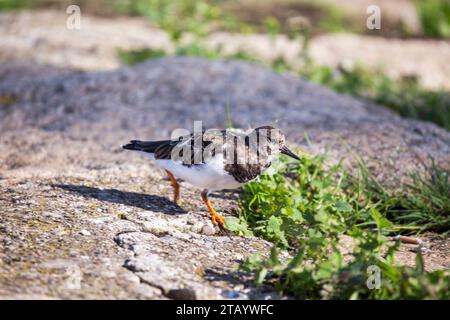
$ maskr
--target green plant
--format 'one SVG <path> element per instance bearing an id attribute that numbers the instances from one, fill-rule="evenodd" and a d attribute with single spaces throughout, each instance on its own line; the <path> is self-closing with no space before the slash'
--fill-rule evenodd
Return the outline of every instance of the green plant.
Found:
<path id="1" fill-rule="evenodd" d="M 376 70 L 372 71 L 360 66 L 352 68 L 341 68 L 335 71 L 328 67 L 324 66 L 319 67 L 311 66 L 301 71 L 301 75 L 310 80 L 329 87 L 339 92 L 371 100 L 386 106 L 394 110 L 403 116 L 423 120 L 431 121 L 449 130 L 450 130 L 450 94 L 445 91 L 431 91 L 422 88 L 416 79 L 400 79 L 395 81 L 386 76 L 381 70 Z"/>
<path id="2" fill-rule="evenodd" d="M 321 6 L 325 16 L 322 20 L 321 18 L 319 25 L 321 31 L 326 32 L 340 32 L 352 30 L 356 32 L 361 31 L 350 23 L 346 18 L 343 12 L 336 6 L 331 5 L 328 3 L 322 3 Z"/>
<path id="3" fill-rule="evenodd" d="M 263 237 L 271 241 L 277 242 L 284 248 L 290 247 L 290 243 L 300 237 L 308 235 L 308 231 L 313 226 L 320 226 L 323 232 L 329 232 L 333 230 L 335 234 L 344 232 L 343 222 L 354 220 L 349 214 L 347 199 L 340 196 L 341 189 L 334 187 L 335 178 L 339 173 L 339 165 L 333 166 L 327 170 L 323 170 L 325 156 L 321 155 L 311 158 L 303 157 L 300 163 L 289 163 L 279 160 L 273 164 L 268 173 L 260 177 L 257 182 L 247 184 L 243 189 L 240 203 L 243 210 L 242 215 L 255 234 Z M 282 172 L 280 173 L 270 174 L 274 172 Z"/>
<path id="4" fill-rule="evenodd" d="M 386 217 L 397 225 L 392 227 L 392 231 L 399 232 L 415 233 L 427 231 L 441 232 L 446 233 L 450 232 L 450 170 L 444 169 L 437 166 L 433 158 L 430 158 L 430 165 L 424 165 L 424 169 L 422 173 L 415 172 L 410 174 L 410 182 L 403 185 L 399 192 L 390 191 L 383 187 L 371 174 L 361 159 L 359 159 L 359 164 L 356 176 L 349 175 L 344 188 L 347 193 L 354 193 L 358 194 L 358 202 L 364 205 L 369 201 L 378 204 L 378 210 Z"/>
<path id="5" fill-rule="evenodd" d="M 208 59 L 224 59 L 243 60 L 253 62 L 257 62 L 256 58 L 242 51 L 238 51 L 228 55 L 223 54 L 220 48 L 214 49 L 207 48 L 202 41 L 199 40 L 193 41 L 186 44 L 178 44 L 175 49 L 175 56 L 191 56 L 200 57 Z M 170 54 L 162 50 L 147 48 L 143 49 L 135 50 L 118 50 L 118 54 L 119 58 L 123 63 L 132 65 L 146 60 L 159 58 Z"/>
<path id="6" fill-rule="evenodd" d="M 185 45 L 178 45 L 175 51 L 175 55 L 180 56 L 193 56 L 200 57 L 212 60 L 215 59 L 219 59 L 222 55 L 220 49 L 210 49 L 206 47 L 199 41 L 195 41 L 189 43 Z"/>
<path id="7" fill-rule="evenodd" d="M 426 35 L 434 37 L 450 38 L 450 2 L 447 0 L 415 0 L 416 6 L 421 23 L 423 31 Z"/>
<path id="8" fill-rule="evenodd" d="M 170 1 L 162 0 L 119 0 L 115 2 L 116 9 L 123 13 L 140 15 L 146 17 L 151 21 L 169 33 L 173 41 L 178 42 L 184 33 L 190 33 L 200 39 L 210 32 L 215 29 L 228 28 L 239 28 L 240 26 L 232 16 L 224 14 L 219 6 L 207 1 L 175 0 Z"/>
<path id="9" fill-rule="evenodd" d="M 424 220 L 409 221 L 405 227 L 401 224 L 405 220 L 389 221 L 389 217 L 404 204 L 403 209 L 428 210 L 430 217 L 435 216 L 442 208 L 441 203 L 448 189 L 448 176 L 435 166 L 434 170 L 440 177 L 430 179 L 420 178 L 427 187 L 412 189 L 406 184 L 404 191 L 409 195 L 405 199 L 388 191 L 372 177 L 362 161 L 356 173 L 351 175 L 339 164 L 327 165 L 324 154 L 311 157 L 303 157 L 299 164 L 282 160 L 277 162 L 273 171 L 244 186 L 240 199 L 241 210 L 237 218 L 227 220 L 227 226 L 241 234 L 254 234 L 276 243 L 269 258 L 265 259 L 255 256 L 243 263 L 242 268 L 247 271 L 255 271 L 255 282 L 260 283 L 265 281 L 276 285 L 279 290 L 306 299 L 353 299 L 358 298 L 381 299 L 404 299 L 415 298 L 448 299 L 450 295 L 450 273 L 445 271 L 425 272 L 422 258 L 418 252 L 416 268 L 400 267 L 395 264 L 394 256 L 399 244 L 388 245 L 386 235 L 411 230 L 411 226 L 423 228 Z M 381 280 L 379 289 L 373 290 L 367 286 L 368 268 L 374 266 L 380 270 Z M 342 251 L 341 244 L 344 233 L 351 241 L 354 247 L 348 252 Z M 281 259 L 277 247 L 290 250 L 292 256 L 287 260 Z M 427 200 L 419 203 L 407 199 L 423 199 Z"/>
<path id="10" fill-rule="evenodd" d="M 273 37 L 280 33 L 281 29 L 281 27 L 280 23 L 277 18 L 271 16 L 267 18 L 266 18 L 264 22 L 265 28 L 268 34 L 269 34 Z"/>
<path id="11" fill-rule="evenodd" d="M 315 240 L 299 240 L 301 247 L 286 261 L 282 261 L 279 256 L 279 249 L 273 246 L 269 258 L 264 260 L 257 256 L 247 259 L 241 266 L 242 271 L 255 272 L 255 284 L 261 284 L 265 282 L 272 284 L 283 293 L 292 294 L 301 299 L 418 299 L 437 299 L 448 300 L 450 296 L 450 272 L 441 270 L 430 272 L 425 271 L 421 253 L 417 254 L 415 267 L 396 266 L 393 256 L 398 247 L 398 243 L 389 246 L 385 255 L 380 254 L 380 249 L 385 242 L 381 237 L 370 233 L 358 231 L 354 236 L 356 243 L 351 253 L 344 253 L 334 244 L 338 239 L 328 239 L 329 245 L 317 244 Z"/>
<path id="12" fill-rule="evenodd" d="M 281 56 L 277 57 L 272 61 L 270 65 L 271 69 L 280 74 L 292 71 L 292 69 L 287 61 Z"/>
<path id="13" fill-rule="evenodd" d="M 155 59 L 160 58 L 166 55 L 164 51 L 162 50 L 149 49 L 147 48 L 148 49 L 133 50 L 129 51 L 127 50 L 123 50 L 119 49 L 118 51 L 118 55 L 121 61 L 125 63 L 126 64 L 133 65 L 140 62 L 150 59 Z"/>
<path id="14" fill-rule="evenodd" d="M 450 233 L 450 170 L 444 170 L 436 165 L 434 159 L 431 159 L 431 165 L 426 167 L 426 175 L 415 173 L 411 175 L 411 183 L 406 184 L 405 188 L 407 192 L 401 204 L 404 209 L 396 210 L 392 210 L 391 220 L 409 226 L 420 226 L 419 231 L 429 230 L 439 232 Z"/>
<path id="15" fill-rule="evenodd" d="M 223 11 L 235 16 L 236 20 L 250 27 L 258 32 L 263 32 L 271 35 L 280 34 L 294 35 L 295 34 L 301 34 L 306 31 L 315 34 L 327 32 L 348 31 L 355 31 L 360 32 L 361 28 L 356 25 L 354 17 L 345 13 L 341 8 L 326 0 L 299 0 L 295 1 L 254 1 L 254 3 L 246 1 L 241 2 L 237 1 L 222 1 L 222 5 Z"/>
<path id="16" fill-rule="evenodd" d="M 0 10 L 7 10 L 18 9 L 27 8 L 31 6 L 31 1 L 29 0 L 0 0 Z"/>

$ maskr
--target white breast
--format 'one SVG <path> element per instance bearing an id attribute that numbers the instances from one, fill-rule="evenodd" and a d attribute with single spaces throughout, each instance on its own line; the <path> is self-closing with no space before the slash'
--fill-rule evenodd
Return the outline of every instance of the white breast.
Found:
<path id="1" fill-rule="evenodd" d="M 218 154 L 207 163 L 190 166 L 183 166 L 180 162 L 176 162 L 169 160 L 158 159 L 154 162 L 160 167 L 170 171 L 177 177 L 195 186 L 212 191 L 224 189 L 233 189 L 243 185 L 238 182 L 224 170 L 223 158 L 223 154 Z"/>

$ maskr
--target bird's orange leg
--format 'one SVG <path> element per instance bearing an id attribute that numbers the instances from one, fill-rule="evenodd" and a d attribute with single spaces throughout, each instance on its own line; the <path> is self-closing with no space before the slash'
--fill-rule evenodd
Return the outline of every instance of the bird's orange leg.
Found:
<path id="1" fill-rule="evenodd" d="M 179 184 L 176 179 L 175 177 L 170 171 L 166 170 L 166 172 L 170 180 L 172 186 L 174 190 L 174 195 L 173 202 L 177 203 L 179 199 L 180 195 L 180 188 Z"/>
<path id="2" fill-rule="evenodd" d="M 205 190 L 201 192 L 202 199 L 205 204 L 207 207 L 212 220 L 213 224 L 219 224 L 219 226 L 223 228 L 224 224 L 224 219 L 222 215 L 221 215 L 217 212 L 215 210 L 208 199 L 207 194 L 207 190 Z"/>

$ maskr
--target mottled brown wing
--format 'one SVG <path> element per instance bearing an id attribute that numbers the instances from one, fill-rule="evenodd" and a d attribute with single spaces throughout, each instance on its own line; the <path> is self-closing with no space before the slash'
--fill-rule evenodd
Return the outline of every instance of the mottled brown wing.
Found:
<path id="1" fill-rule="evenodd" d="M 177 147 L 179 158 L 182 159 L 182 164 L 186 165 L 190 165 L 194 164 L 196 160 L 200 159 L 200 163 L 204 163 L 203 155 L 203 151 L 206 147 L 212 143 L 208 136 L 198 133 L 200 134 L 192 134 L 188 136 L 182 136 L 177 140 L 169 140 L 164 143 L 159 145 L 155 150 L 155 159 L 172 159 L 172 154 L 175 147 Z M 190 148 L 190 158 L 185 159 L 183 153 L 183 148 Z"/>

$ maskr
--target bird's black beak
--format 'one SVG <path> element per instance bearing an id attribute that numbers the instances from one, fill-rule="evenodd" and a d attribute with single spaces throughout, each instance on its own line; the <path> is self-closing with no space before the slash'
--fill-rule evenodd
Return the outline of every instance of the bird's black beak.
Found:
<path id="1" fill-rule="evenodd" d="M 281 153 L 293 158 L 297 160 L 299 160 L 301 159 L 290 150 L 285 146 L 284 146 L 280 148 L 280 151 Z"/>

